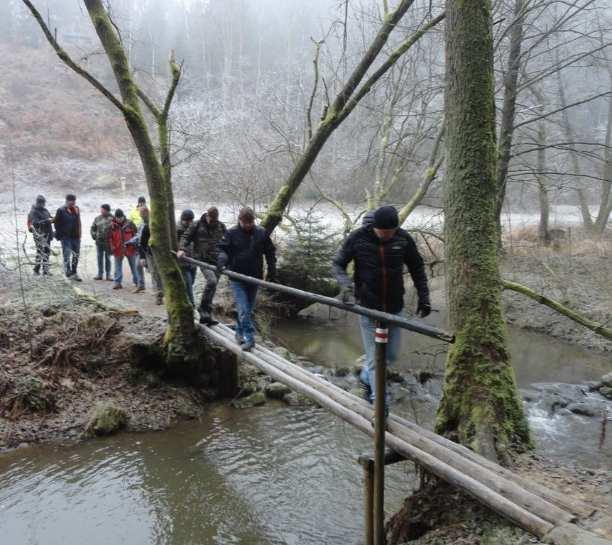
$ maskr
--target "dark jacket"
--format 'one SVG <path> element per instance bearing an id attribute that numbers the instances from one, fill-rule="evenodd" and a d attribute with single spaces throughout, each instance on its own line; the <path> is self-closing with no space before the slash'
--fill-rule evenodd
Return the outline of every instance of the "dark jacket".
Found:
<path id="1" fill-rule="evenodd" d="M 108 248 L 108 234 L 110 230 L 112 222 L 112 216 L 110 215 L 104 216 L 100 214 L 94 220 L 91 226 L 90 231 L 92 238 L 96 243 L 96 244 L 104 246 Z"/>
<path id="2" fill-rule="evenodd" d="M 232 271 L 257 278 L 263 278 L 263 258 L 265 255 L 267 266 L 268 278 L 274 278 L 276 271 L 276 251 L 267 231 L 256 225 L 251 232 L 244 231 L 238 224 L 228 230 L 218 246 L 218 265 L 223 267 L 227 266 Z"/>
<path id="3" fill-rule="evenodd" d="M 46 236 L 48 243 L 53 237 L 53 230 L 51 216 L 48 210 L 43 206 L 32 205 L 31 209 L 28 215 L 27 222 L 28 230 L 30 230 L 34 233 L 42 238 Z"/>
<path id="4" fill-rule="evenodd" d="M 192 242 L 187 242 L 183 243 L 183 238 L 186 233 L 193 224 L 193 223 L 187 228 L 180 220 L 176 225 L 176 231 L 179 248 L 185 252 L 186 257 L 194 257 L 194 246 Z M 194 270 L 198 267 L 190 263 L 184 262 L 179 260 L 179 264 L 182 269 Z M 216 260 L 212 263 L 216 264 Z"/>
<path id="5" fill-rule="evenodd" d="M 78 206 L 69 209 L 65 204 L 57 210 L 54 221 L 55 227 L 55 235 L 58 240 L 69 239 L 81 239 L 81 226 L 80 211 Z"/>
<path id="6" fill-rule="evenodd" d="M 151 249 L 149 244 L 150 236 L 150 227 L 148 222 L 144 222 L 139 228 L 140 235 L 138 241 L 138 251 L 140 259 L 147 259 L 147 257 L 151 255 Z"/>
<path id="7" fill-rule="evenodd" d="M 372 225 L 366 225 L 351 233 L 334 259 L 333 264 L 334 273 L 339 283 L 344 286 L 349 286 L 351 282 L 345 271 L 350 261 L 355 261 L 354 283 L 355 295 L 362 306 L 395 314 L 403 309 L 403 297 L 405 292 L 403 278 L 404 265 L 406 265 L 414 283 L 420 302 L 429 303 L 429 292 L 423 260 L 412 237 L 404 229 L 399 229 L 391 240 L 383 242 L 375 235 Z"/>
<path id="8" fill-rule="evenodd" d="M 203 214 L 199 220 L 192 223 L 190 227 L 185 231 L 179 240 L 179 249 L 187 251 L 190 244 L 192 245 L 192 257 L 199 260 L 213 264 L 217 264 L 218 249 L 218 245 L 227 232 L 225 224 L 221 222 L 217 222 L 213 227 L 207 221 L 207 214 Z"/>

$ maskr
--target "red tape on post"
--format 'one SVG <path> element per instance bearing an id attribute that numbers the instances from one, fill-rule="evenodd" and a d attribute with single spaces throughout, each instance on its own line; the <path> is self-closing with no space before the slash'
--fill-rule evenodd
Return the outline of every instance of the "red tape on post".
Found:
<path id="1" fill-rule="evenodd" d="M 376 328 L 375 333 L 375 342 L 380 343 L 388 343 L 388 329 L 386 328 Z"/>

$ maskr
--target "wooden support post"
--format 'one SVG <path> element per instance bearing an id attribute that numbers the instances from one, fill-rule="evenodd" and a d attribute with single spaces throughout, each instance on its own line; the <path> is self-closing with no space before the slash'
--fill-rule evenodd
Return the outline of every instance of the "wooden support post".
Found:
<path id="1" fill-rule="evenodd" d="M 373 487 L 374 481 L 374 460 L 370 457 L 360 457 L 360 464 L 362 465 L 364 477 L 364 502 L 365 540 L 364 545 L 374 545 L 374 503 L 373 505 L 374 491 Z"/>
<path id="2" fill-rule="evenodd" d="M 385 540 L 384 527 L 384 481 L 386 416 L 385 412 L 386 398 L 386 352 L 388 337 L 388 331 L 386 322 L 377 321 L 375 331 L 375 404 L 374 421 L 375 435 L 374 439 L 375 447 L 374 480 L 374 545 L 384 545 Z"/>
<path id="3" fill-rule="evenodd" d="M 365 545 L 374 545 L 374 490 L 373 486 L 374 482 L 374 458 L 370 455 L 362 455 L 358 457 L 358 462 L 363 469 L 364 479 L 364 517 L 365 523 L 364 527 L 365 531 Z M 387 449 L 384 456 L 384 461 L 385 465 L 394 464 L 406 460 L 406 458 L 393 450 Z"/>

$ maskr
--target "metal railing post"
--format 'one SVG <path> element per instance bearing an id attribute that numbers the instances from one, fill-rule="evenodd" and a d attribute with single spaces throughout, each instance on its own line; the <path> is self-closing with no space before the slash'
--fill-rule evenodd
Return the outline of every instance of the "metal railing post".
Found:
<path id="1" fill-rule="evenodd" d="M 374 545 L 384 545 L 385 540 L 384 529 L 384 479 L 385 457 L 385 441 L 386 419 L 385 411 L 386 399 L 386 353 L 388 338 L 388 327 L 386 322 L 377 321 L 375 332 L 375 405 L 374 417 L 375 439 L 374 487 Z"/>

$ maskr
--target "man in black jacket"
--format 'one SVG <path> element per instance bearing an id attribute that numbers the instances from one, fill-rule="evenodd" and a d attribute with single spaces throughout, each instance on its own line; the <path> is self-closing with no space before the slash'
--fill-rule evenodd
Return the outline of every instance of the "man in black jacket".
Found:
<path id="1" fill-rule="evenodd" d="M 431 310 L 427 280 L 423 260 L 412 237 L 405 231 L 399 227 L 398 211 L 392 206 L 383 206 L 375 211 L 372 223 L 365 225 L 351 233 L 334 259 L 333 264 L 334 273 L 341 287 L 342 300 L 348 304 L 353 304 L 357 301 L 361 306 L 394 314 L 401 314 L 404 304 L 404 287 L 403 278 L 404 266 L 407 266 L 418 295 L 417 314 L 422 317 L 428 316 Z M 367 400 L 373 403 L 375 388 L 374 378 L 375 328 L 375 321 L 360 315 L 360 322 L 363 342 L 366 354 L 366 361 L 360 375 L 360 384 Z M 389 326 L 387 353 L 388 364 L 393 363 L 397 358 L 400 346 L 400 328 Z M 350 261 L 354 261 L 355 269 L 353 283 L 347 274 L 346 269 Z"/>
<path id="2" fill-rule="evenodd" d="M 178 258 L 183 257 L 191 245 L 194 259 L 217 265 L 218 245 L 227 232 L 226 225 L 219 220 L 219 210 L 215 207 L 210 207 L 204 215 L 197 221 L 191 224 L 183 233 L 179 241 L 179 247 Z M 205 280 L 205 286 L 198 309 L 201 323 L 212 325 L 217 323 L 212 316 L 212 303 L 218 283 L 219 275 L 210 269 L 200 267 Z M 193 278 L 195 279 L 195 272 Z"/>
<path id="3" fill-rule="evenodd" d="M 76 203 L 76 196 L 72 194 L 67 194 L 65 205 L 57 209 L 54 221 L 56 238 L 61 241 L 65 273 L 67 277 L 75 281 L 82 281 L 77 273 L 77 269 L 80 251 L 81 235 L 81 226 L 80 211 Z"/>
<path id="4" fill-rule="evenodd" d="M 266 231 L 262 228 L 255 225 L 255 215 L 252 209 L 244 208 L 240 211 L 237 225 L 229 229 L 219 244 L 219 251 L 217 265 L 220 270 L 226 267 L 235 272 L 261 279 L 263 278 L 263 259 L 265 255 L 267 266 L 267 281 L 274 282 L 276 270 L 276 262 L 275 247 Z M 258 286 L 244 282 L 231 280 L 230 284 L 233 291 L 237 310 L 236 340 L 244 351 L 250 351 L 255 345 L 254 335 L 255 331 L 252 319 L 252 313 L 255 303 Z"/>
<path id="5" fill-rule="evenodd" d="M 45 206 L 46 200 L 44 196 L 38 194 L 35 204 L 33 204 L 27 218 L 27 224 L 28 230 L 33 236 L 36 248 L 36 254 L 35 265 L 33 271 L 35 275 L 39 275 L 42 267 L 42 271 L 43 275 L 52 275 L 49 271 L 49 264 L 50 246 L 53 235 L 52 219 L 50 214 Z"/>

